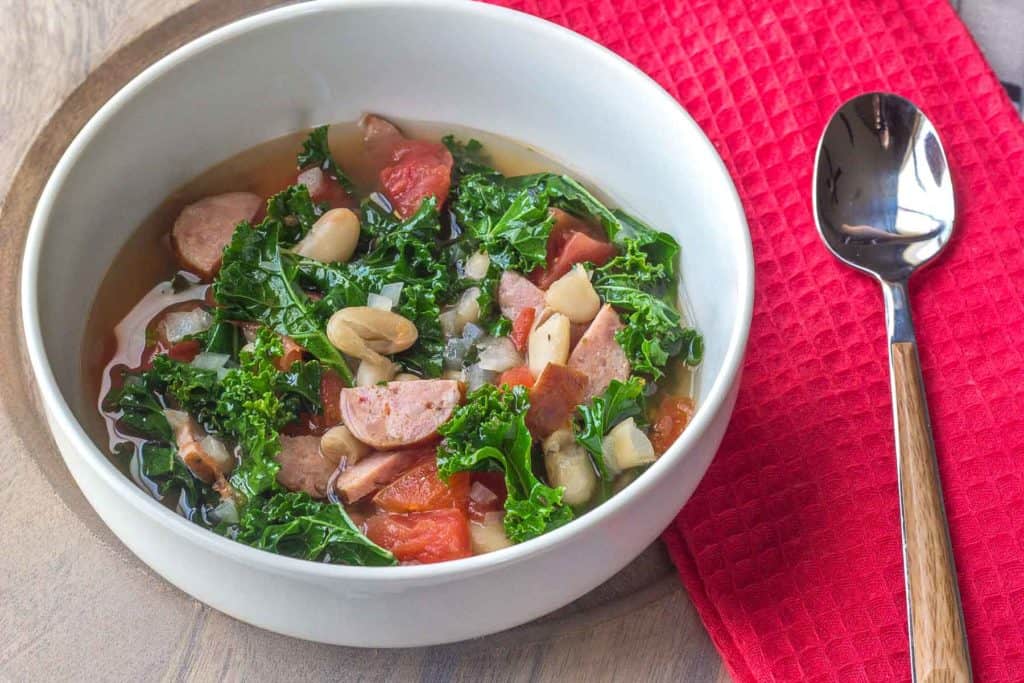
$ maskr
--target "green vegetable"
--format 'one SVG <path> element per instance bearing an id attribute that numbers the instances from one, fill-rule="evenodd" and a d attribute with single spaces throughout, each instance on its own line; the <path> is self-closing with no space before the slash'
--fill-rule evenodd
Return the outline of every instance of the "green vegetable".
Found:
<path id="1" fill-rule="evenodd" d="M 266 500 L 247 506 L 237 526 L 235 540 L 260 549 L 306 560 L 365 566 L 384 566 L 397 564 L 394 556 L 388 551 L 376 545 L 359 531 L 341 505 L 313 500 L 307 493 L 276 493 Z"/>
<path id="2" fill-rule="evenodd" d="M 134 436 L 165 442 L 173 441 L 173 432 L 164 414 L 164 407 L 157 398 L 147 375 L 127 374 L 123 376 L 122 386 L 108 393 L 103 402 L 103 408 L 107 412 L 115 415 L 117 424 L 121 430 Z"/>
<path id="3" fill-rule="evenodd" d="M 306 186 L 301 184 L 292 186 L 272 196 L 267 203 L 267 218 L 279 222 L 281 226 L 279 236 L 281 243 L 291 245 L 296 243 L 307 234 L 318 219 L 323 215 L 326 204 L 318 205 L 313 202 Z"/>
<path id="4" fill-rule="evenodd" d="M 577 406 L 577 421 L 575 427 L 576 441 L 588 451 L 601 478 L 600 500 L 607 499 L 611 494 L 611 487 L 614 476 L 609 470 L 603 454 L 603 439 L 616 425 L 630 417 L 638 417 L 642 420 L 645 413 L 644 393 L 645 383 L 642 378 L 632 376 L 624 383 L 614 378 L 601 396 L 594 398 L 590 404 Z"/>
<path id="5" fill-rule="evenodd" d="M 683 327 L 682 317 L 672 303 L 674 280 L 663 264 L 652 262 L 638 240 L 626 242 L 626 253 L 616 257 L 603 266 L 595 269 L 592 284 L 603 301 L 612 304 L 624 317 L 625 328 L 616 333 L 616 339 L 628 357 L 634 372 L 648 375 L 657 380 L 664 376 L 664 368 L 670 359 L 678 355 L 688 364 L 695 365 L 700 362 L 703 350 L 702 339 L 695 329 Z"/>
<path id="6" fill-rule="evenodd" d="M 315 166 L 319 168 L 335 179 L 349 194 L 354 194 L 355 190 L 354 184 L 340 168 L 334 159 L 330 151 L 328 139 L 328 124 L 313 129 L 303 144 L 303 149 L 297 156 L 298 168 L 303 169 Z"/>
<path id="7" fill-rule="evenodd" d="M 437 451 L 438 472 L 445 480 L 455 472 L 469 470 L 500 470 L 504 472 L 508 496 L 506 500 L 504 526 L 509 539 L 517 543 L 535 537 L 570 521 L 574 517 L 571 508 L 562 503 L 563 489 L 548 487 L 538 479 L 532 469 L 532 438 L 525 424 L 525 416 L 529 406 L 526 389 L 520 386 L 510 389 L 503 389 L 487 384 L 470 393 L 466 402 L 439 431 L 444 438 Z"/>
<path id="8" fill-rule="evenodd" d="M 329 341 L 325 332 L 325 321 L 316 313 L 319 309 L 299 285 L 298 257 L 282 250 L 280 238 L 284 225 L 282 221 L 269 215 L 259 226 L 240 223 L 224 253 L 222 266 L 213 286 L 220 320 L 257 321 L 284 335 L 288 335 L 327 366 L 335 370 L 348 384 L 352 384 L 352 374 L 342 355 Z"/>
<path id="9" fill-rule="evenodd" d="M 442 142 L 453 156 L 454 164 L 453 169 L 456 176 L 462 176 L 474 173 L 497 173 L 490 165 L 490 162 L 483 150 L 483 146 L 478 140 L 472 139 L 464 144 L 456 140 L 454 136 L 449 134 L 442 138 Z"/>
<path id="10" fill-rule="evenodd" d="M 443 336 L 439 321 L 441 304 L 457 295 L 457 277 L 453 270 L 445 264 L 439 243 L 440 228 L 435 199 L 431 197 L 422 202 L 416 214 L 403 221 L 397 219 L 372 200 L 365 200 L 362 205 L 362 228 L 370 237 L 368 253 L 346 264 L 323 264 L 304 259 L 298 261 L 299 280 L 324 292 L 324 298 L 313 306 L 313 315 L 324 321 L 335 311 L 343 307 L 365 305 L 368 293 L 381 291 L 385 284 L 403 282 L 401 297 L 394 311 L 417 325 L 418 339 L 414 346 L 396 357 L 406 368 L 420 375 L 431 377 L 439 376 L 442 370 Z"/>

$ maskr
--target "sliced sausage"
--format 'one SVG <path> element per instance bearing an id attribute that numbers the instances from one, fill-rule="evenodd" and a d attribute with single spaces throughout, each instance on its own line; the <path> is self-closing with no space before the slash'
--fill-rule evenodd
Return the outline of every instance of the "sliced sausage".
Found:
<path id="1" fill-rule="evenodd" d="M 340 497 L 347 503 L 352 503 L 362 499 L 394 481 L 404 473 L 425 459 L 434 456 L 434 449 L 418 449 L 412 450 L 374 453 L 360 460 L 354 465 L 343 471 L 336 481 L 335 487 Z"/>
<path id="2" fill-rule="evenodd" d="M 288 490 L 305 492 L 315 498 L 321 499 L 326 497 L 329 479 L 337 467 L 320 454 L 320 437 L 311 435 L 302 436 L 280 436 L 282 451 L 275 457 L 280 466 L 277 476 L 277 481 Z"/>
<path id="3" fill-rule="evenodd" d="M 205 198 L 184 208 L 176 220 L 171 232 L 171 241 L 182 267 L 198 275 L 205 280 L 211 280 L 219 269 L 224 248 L 230 241 L 236 225 L 242 221 L 252 220 L 264 201 L 258 195 L 242 192 L 233 192 Z"/>
<path id="4" fill-rule="evenodd" d="M 584 393 L 588 385 L 588 378 L 577 370 L 550 362 L 543 369 L 529 393 L 530 406 L 526 416 L 526 423 L 532 435 L 542 439 L 567 424 L 576 408 L 583 400 Z"/>
<path id="5" fill-rule="evenodd" d="M 360 123 L 363 129 L 363 143 L 368 154 L 372 156 L 378 156 L 384 159 L 390 159 L 393 151 L 398 144 L 406 139 L 395 125 L 383 118 L 374 114 L 365 114 Z"/>
<path id="6" fill-rule="evenodd" d="M 357 439 L 379 450 L 390 450 L 416 445 L 435 436 L 439 427 L 450 418 L 462 398 L 458 381 L 437 379 L 435 380 L 393 381 L 386 384 L 341 389 L 340 405 L 343 420 Z"/>
<path id="7" fill-rule="evenodd" d="M 545 305 L 545 293 L 528 279 L 522 275 L 513 271 L 504 271 L 499 281 L 498 294 L 498 301 L 502 314 L 510 320 L 515 321 L 523 310 L 527 308 L 533 308 L 539 316 Z"/>
<path id="8" fill-rule="evenodd" d="M 623 381 L 628 379 L 631 369 L 627 357 L 615 338 L 616 332 L 624 327 L 620 319 L 611 305 L 606 304 L 601 309 L 573 350 L 568 361 L 568 367 L 583 373 L 588 378 L 587 386 L 582 400 L 585 402 L 602 393 L 614 378 Z"/>
<path id="9" fill-rule="evenodd" d="M 384 192 L 401 218 L 408 218 L 415 214 L 423 200 L 432 196 L 436 198 L 438 207 L 444 202 L 449 192 L 453 162 L 452 155 L 443 144 L 417 140 L 407 140 L 398 144 L 392 152 L 392 163 L 381 170 L 379 176 Z"/>

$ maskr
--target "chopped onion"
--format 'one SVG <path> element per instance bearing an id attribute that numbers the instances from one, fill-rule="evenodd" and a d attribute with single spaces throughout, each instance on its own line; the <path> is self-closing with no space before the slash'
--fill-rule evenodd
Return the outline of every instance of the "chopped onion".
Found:
<path id="1" fill-rule="evenodd" d="M 389 311 L 393 308 L 394 302 L 391 298 L 379 294 L 369 293 L 367 299 L 367 306 L 371 308 Z"/>
<path id="2" fill-rule="evenodd" d="M 233 499 L 229 498 L 225 498 L 210 512 L 216 522 L 225 522 L 231 524 L 239 523 L 239 516 L 237 507 Z"/>
<path id="3" fill-rule="evenodd" d="M 490 257 L 486 253 L 478 251 L 471 255 L 465 263 L 465 274 L 467 278 L 478 281 L 484 279 L 488 271 L 490 264 Z"/>
<path id="4" fill-rule="evenodd" d="M 219 370 L 223 368 L 230 359 L 230 355 L 226 354 L 209 352 L 202 352 L 195 357 L 191 363 L 194 367 L 205 370 Z"/>
<path id="5" fill-rule="evenodd" d="M 459 370 L 463 367 L 463 362 L 471 344 L 463 338 L 457 337 L 453 337 L 448 339 L 443 352 L 443 361 L 445 369 L 454 370 Z"/>
<path id="6" fill-rule="evenodd" d="M 380 295 L 386 297 L 392 301 L 392 308 L 398 306 L 400 299 L 401 293 L 403 289 L 404 283 L 400 282 L 393 283 L 389 283 L 382 286 Z"/>
<path id="7" fill-rule="evenodd" d="M 213 325 L 213 316 L 203 308 L 195 308 L 188 311 L 177 311 L 166 314 L 163 321 L 164 333 L 169 342 L 176 343 L 188 336 L 197 334 L 206 330 Z"/>
<path id="8" fill-rule="evenodd" d="M 470 345 L 475 343 L 485 336 L 485 333 L 483 329 L 477 325 L 472 323 L 467 323 L 463 329 L 462 334 L 462 338 Z"/>
<path id="9" fill-rule="evenodd" d="M 467 388 L 470 392 L 484 385 L 493 383 L 497 378 L 497 373 L 482 368 L 478 362 L 467 367 L 465 371 Z"/>
<path id="10" fill-rule="evenodd" d="M 481 506 L 487 506 L 498 502 L 498 497 L 491 489 L 478 481 L 474 481 L 469 492 L 469 499 Z"/>
<path id="11" fill-rule="evenodd" d="M 481 291 L 479 287 L 472 287 L 464 291 L 459 301 L 456 306 L 456 314 L 455 329 L 457 333 L 461 332 L 467 323 L 478 323 L 481 311 L 478 301 Z"/>
<path id="12" fill-rule="evenodd" d="M 523 360 L 509 337 L 493 337 L 482 340 L 478 344 L 481 350 L 479 356 L 479 364 L 483 369 L 497 372 L 501 372 L 523 364 Z"/>
<path id="13" fill-rule="evenodd" d="M 443 334 L 447 337 L 453 337 L 458 334 L 455 329 L 456 321 L 456 312 L 454 308 L 451 308 L 441 313 L 439 317 L 439 321 Z"/>

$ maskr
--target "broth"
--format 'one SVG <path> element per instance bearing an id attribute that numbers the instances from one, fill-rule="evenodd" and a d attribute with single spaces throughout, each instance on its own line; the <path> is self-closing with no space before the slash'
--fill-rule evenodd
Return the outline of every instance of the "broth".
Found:
<path id="1" fill-rule="evenodd" d="M 129 460 L 117 447 L 120 443 L 141 441 L 121 432 L 111 417 L 103 409 L 103 399 L 115 384 L 121 369 L 136 369 L 152 333 L 151 320 L 167 307 L 204 299 L 208 287 L 192 285 L 178 292 L 172 280 L 188 277 L 180 271 L 169 240 L 170 230 L 183 207 L 211 195 L 244 190 L 267 198 L 295 182 L 297 153 L 309 131 L 300 131 L 255 146 L 210 168 L 169 195 L 130 236 L 113 261 L 100 286 L 87 321 L 82 356 L 82 368 L 85 390 L 95 399 L 98 410 L 82 422 L 95 442 L 103 448 L 117 467 L 155 494 L 154 484 L 130 469 Z M 530 147 L 484 132 L 453 126 L 395 120 L 409 138 L 436 141 L 449 132 L 461 140 L 479 139 L 494 167 L 508 176 L 545 172 L 566 173 L 578 178 L 583 176 L 556 163 Z M 376 189 L 377 178 L 362 144 L 362 131 L 356 123 L 331 124 L 329 138 L 331 150 L 355 184 L 360 197 Z M 666 393 L 694 398 L 697 372 L 682 362 L 672 362 L 653 402 Z M 602 202 L 609 199 L 592 186 L 588 187 Z M 362 506 L 346 506 L 357 515 L 362 514 Z M 685 302 L 679 302 L 685 319 Z M 178 502 L 165 500 L 170 507 Z"/>

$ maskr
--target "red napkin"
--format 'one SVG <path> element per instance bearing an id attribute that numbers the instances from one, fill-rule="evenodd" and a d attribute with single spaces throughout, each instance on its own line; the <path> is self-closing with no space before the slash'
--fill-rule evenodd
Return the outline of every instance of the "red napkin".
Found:
<path id="1" fill-rule="evenodd" d="M 726 440 L 699 489 L 664 536 L 680 575 L 735 680 L 885 681 L 910 679 L 895 466 L 882 301 L 877 284 L 834 261 L 820 242 L 813 225 L 810 195 L 814 150 L 827 118 L 844 100 L 866 91 L 887 90 L 909 97 L 923 107 L 944 140 L 957 190 L 958 230 L 939 264 L 914 277 L 912 297 L 976 681 L 1024 680 L 1024 243 L 1024 126 L 948 0 L 521 0 L 506 3 L 574 29 L 606 45 L 650 74 L 695 117 L 723 157 L 744 202 L 753 238 L 757 286 L 755 311 L 741 393 Z"/>

